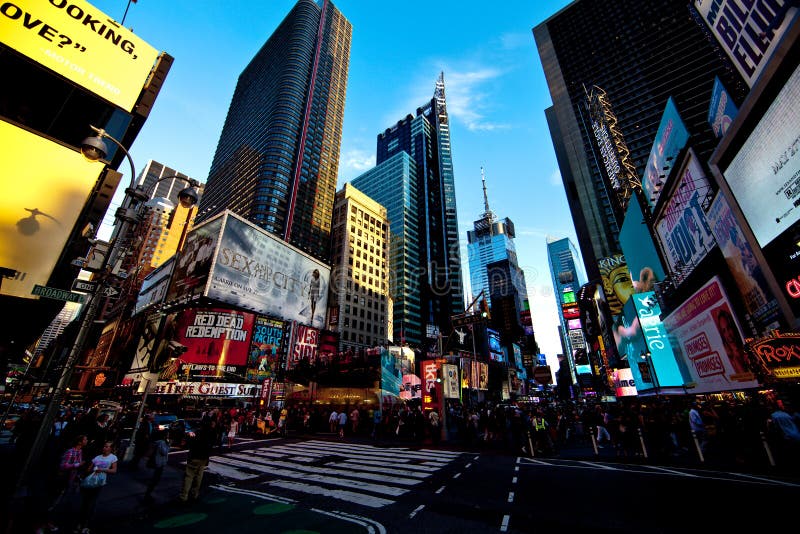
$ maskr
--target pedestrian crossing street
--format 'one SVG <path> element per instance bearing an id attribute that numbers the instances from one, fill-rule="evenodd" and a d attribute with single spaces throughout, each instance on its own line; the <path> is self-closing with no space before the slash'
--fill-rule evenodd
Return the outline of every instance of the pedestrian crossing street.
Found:
<path id="1" fill-rule="evenodd" d="M 304 442 L 277 445 L 214 456 L 210 460 L 207 472 L 238 481 L 246 481 L 268 476 L 262 485 L 312 495 L 324 496 L 374 508 L 381 508 L 393 504 L 396 498 L 407 493 L 459 457 L 463 453 L 423 449 L 419 450 L 397 447 L 382 448 L 368 445 L 311 440 Z"/>

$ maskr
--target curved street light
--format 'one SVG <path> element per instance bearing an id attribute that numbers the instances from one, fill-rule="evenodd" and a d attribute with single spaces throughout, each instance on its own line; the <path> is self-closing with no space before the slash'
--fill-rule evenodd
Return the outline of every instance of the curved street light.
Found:
<path id="1" fill-rule="evenodd" d="M 81 144 L 81 152 L 85 158 L 91 161 L 102 161 L 108 154 L 108 148 L 104 140 L 108 139 L 121 149 L 131 167 L 131 185 L 125 189 L 125 196 L 131 199 L 127 207 L 120 207 L 115 214 L 119 226 L 111 242 L 100 269 L 98 282 L 94 291 L 88 294 L 88 301 L 81 307 L 80 327 L 73 345 L 67 357 L 36 436 L 20 472 L 15 489 L 15 496 L 22 496 L 28 483 L 32 467 L 38 464 L 46 443 L 49 438 L 55 418 L 68 387 L 75 366 L 83 350 L 84 343 L 93 326 L 100 304 L 110 287 L 106 282 L 115 274 L 108 268 L 115 269 L 120 259 L 126 252 L 128 234 L 140 221 L 139 205 L 150 197 L 142 187 L 135 184 L 136 176 L 133 160 L 125 147 L 103 129 L 90 125 L 91 130 L 96 134 L 83 140 Z M 190 186 L 179 194 L 182 204 L 186 203 L 190 206 L 197 202 L 196 181 L 186 178 Z"/>

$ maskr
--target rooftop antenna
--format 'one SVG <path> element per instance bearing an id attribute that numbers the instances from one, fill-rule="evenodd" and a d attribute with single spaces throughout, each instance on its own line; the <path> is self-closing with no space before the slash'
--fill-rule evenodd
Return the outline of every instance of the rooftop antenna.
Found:
<path id="1" fill-rule="evenodd" d="M 491 222 L 495 219 L 495 216 L 491 210 L 490 211 L 486 186 L 485 175 L 483 166 L 481 166 L 481 175 L 483 191 L 484 203 L 485 210 L 484 214 L 484 218 Z"/>

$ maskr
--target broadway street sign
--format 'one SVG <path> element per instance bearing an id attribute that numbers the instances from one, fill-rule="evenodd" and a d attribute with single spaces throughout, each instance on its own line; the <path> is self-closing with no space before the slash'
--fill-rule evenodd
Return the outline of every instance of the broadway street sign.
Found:
<path id="1" fill-rule="evenodd" d="M 70 302 L 83 303 L 84 301 L 84 295 L 66 290 L 62 289 L 48 287 L 39 285 L 35 285 L 32 290 L 32 294 L 37 296 Z"/>

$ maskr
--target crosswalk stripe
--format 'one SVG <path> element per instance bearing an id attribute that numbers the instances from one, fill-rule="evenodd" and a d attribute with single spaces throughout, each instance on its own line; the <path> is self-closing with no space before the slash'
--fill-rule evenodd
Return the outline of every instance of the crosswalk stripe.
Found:
<path id="1" fill-rule="evenodd" d="M 244 473 L 237 469 L 225 465 L 213 459 L 211 459 L 207 468 L 208 472 L 218 475 L 237 480 L 248 480 L 256 477 L 259 475 Z"/>
<path id="2" fill-rule="evenodd" d="M 433 461 L 437 461 L 443 465 L 445 465 L 450 462 L 452 458 L 445 459 L 436 455 L 426 454 L 419 454 L 415 452 L 402 449 L 369 449 L 353 447 L 344 447 L 328 446 L 321 443 L 317 444 L 297 444 L 301 450 L 320 451 L 328 454 L 345 453 L 351 454 L 356 453 L 366 456 L 377 458 L 388 458 L 392 459 L 400 457 L 410 459 Z"/>
<path id="3" fill-rule="evenodd" d="M 268 485 L 299 492 L 330 497 L 349 502 L 356 503 L 373 508 L 380 508 L 394 503 L 394 500 L 385 499 L 364 494 L 345 490 L 333 490 L 303 483 L 280 480 L 270 481 Z"/>
<path id="4" fill-rule="evenodd" d="M 281 457 L 285 458 L 290 455 L 298 456 L 305 459 L 301 461 L 312 461 L 333 455 L 340 456 L 346 455 L 344 451 L 333 451 L 325 449 L 307 449 L 300 451 L 287 446 L 279 446 L 259 449 L 255 449 L 253 452 L 267 456 Z M 375 462 L 384 466 L 389 458 L 394 463 L 409 463 L 416 460 L 413 458 L 403 458 L 396 455 L 386 456 L 387 455 L 375 456 L 371 455 L 367 457 L 359 453 L 359 460 L 366 462 Z M 446 462 L 436 462 L 442 466 L 446 465 Z M 373 460 L 369 460 L 365 458 L 376 458 Z"/>
<path id="5" fill-rule="evenodd" d="M 432 472 L 430 466 L 419 465 L 406 463 L 406 461 L 399 459 L 394 459 L 394 467 L 401 467 L 408 470 L 414 470 L 428 473 Z M 382 467 L 387 465 L 386 460 L 367 460 L 359 458 L 357 463 L 364 465 L 370 465 Z M 345 460 L 348 462 L 355 462 L 357 459 Z"/>
<path id="6" fill-rule="evenodd" d="M 365 451 L 383 454 L 398 454 L 398 453 L 412 457 L 427 458 L 447 458 L 451 459 L 459 457 L 462 453 L 450 451 L 444 451 L 425 449 L 414 450 L 403 447 L 393 447 L 389 448 L 351 443 L 344 443 L 313 440 L 296 444 L 303 446 L 320 446 L 329 449 L 340 449 Z"/>
<path id="7" fill-rule="evenodd" d="M 370 472 L 374 472 L 405 477 L 427 478 L 432 474 L 429 472 L 414 472 L 410 470 L 393 469 L 390 467 L 384 467 L 372 465 L 368 466 L 364 466 L 362 463 L 353 461 L 346 461 L 342 462 L 330 462 L 325 464 L 326 466 L 341 467 L 352 471 L 355 470 L 366 470 Z"/>
<path id="8" fill-rule="evenodd" d="M 318 473 L 318 469 L 293 470 L 289 469 L 282 469 L 263 464 L 255 464 L 230 458 L 215 458 L 213 462 L 235 467 L 239 467 L 279 477 L 317 482 L 340 486 L 345 485 L 348 487 L 386 495 L 397 496 L 405 494 L 408 490 L 391 486 L 367 483 L 359 480 L 345 479 L 333 476 L 326 476 Z"/>

